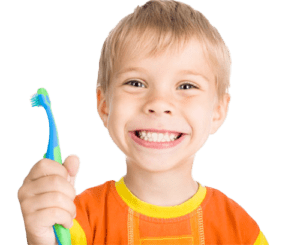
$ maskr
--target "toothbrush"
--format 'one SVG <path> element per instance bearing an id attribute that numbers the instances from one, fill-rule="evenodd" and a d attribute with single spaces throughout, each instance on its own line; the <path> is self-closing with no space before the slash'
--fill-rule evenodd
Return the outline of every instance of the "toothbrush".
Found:
<path id="1" fill-rule="evenodd" d="M 32 96 L 31 101 L 32 107 L 37 106 L 43 106 L 46 111 L 48 117 L 49 125 L 49 139 L 47 152 L 43 158 L 51 159 L 62 164 L 61 155 L 59 144 L 58 135 L 56 126 L 52 112 L 50 99 L 46 89 L 42 88 L 37 90 L 37 93 Z M 52 226 L 53 228 L 58 245 L 71 245 L 71 238 L 69 229 L 65 228 L 62 225 L 56 224 Z"/>

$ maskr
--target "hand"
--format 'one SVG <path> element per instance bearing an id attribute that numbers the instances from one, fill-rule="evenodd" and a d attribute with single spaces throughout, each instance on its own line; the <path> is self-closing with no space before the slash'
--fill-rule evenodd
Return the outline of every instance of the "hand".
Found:
<path id="1" fill-rule="evenodd" d="M 28 245 L 53 245 L 57 244 L 53 228 L 54 223 L 60 224 L 66 228 L 71 228 L 73 224 L 72 223 L 76 215 L 76 207 L 73 201 L 74 201 L 76 194 L 74 187 L 74 182 L 79 166 L 79 160 L 77 156 L 69 156 L 65 161 L 63 165 L 50 159 L 43 159 L 39 161 L 33 166 L 28 175 L 24 180 L 23 184 L 18 191 L 18 197 L 20 204 L 24 221 Z M 68 176 L 70 176 L 70 181 L 68 181 Z"/>

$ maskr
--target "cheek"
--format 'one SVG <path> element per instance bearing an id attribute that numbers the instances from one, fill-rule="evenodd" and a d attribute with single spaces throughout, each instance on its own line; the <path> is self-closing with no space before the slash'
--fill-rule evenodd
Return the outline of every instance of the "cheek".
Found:
<path id="1" fill-rule="evenodd" d="M 113 139 L 117 137 L 123 136 L 128 130 L 127 123 L 128 123 L 132 113 L 133 113 L 133 109 L 131 103 L 127 100 L 121 96 L 117 96 L 111 100 L 114 102 L 110 105 L 110 110 L 108 118 L 108 128 L 109 132 Z"/>
<path id="2" fill-rule="evenodd" d="M 192 131 L 197 134 L 201 132 L 202 135 L 208 133 L 205 131 L 209 131 L 211 124 L 212 113 L 211 109 L 200 101 L 196 101 L 186 106 L 185 113 L 187 117 L 192 128 Z"/>

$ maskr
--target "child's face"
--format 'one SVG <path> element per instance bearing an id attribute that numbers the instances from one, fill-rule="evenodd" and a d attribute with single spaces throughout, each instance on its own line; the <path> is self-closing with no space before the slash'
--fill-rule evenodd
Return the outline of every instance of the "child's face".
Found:
<path id="1" fill-rule="evenodd" d="M 192 40 L 178 54 L 166 52 L 154 58 L 140 58 L 135 59 L 125 58 L 121 61 L 112 77 L 111 92 L 107 102 L 98 90 L 98 111 L 113 140 L 127 157 L 126 162 L 137 169 L 158 172 L 174 169 L 179 166 L 191 166 L 195 153 L 203 146 L 209 135 L 215 133 L 226 117 L 228 100 L 218 108 L 214 76 L 207 63 L 197 40 Z M 163 149 L 147 148 L 136 143 L 131 137 L 129 132 L 139 129 L 162 129 L 186 133 L 182 142 L 174 147 Z M 139 68 L 139 70 L 120 73 L 130 67 Z M 199 76 L 182 72 L 186 70 L 190 70 L 200 74 Z M 198 88 L 187 85 L 184 83 L 190 83 Z"/>

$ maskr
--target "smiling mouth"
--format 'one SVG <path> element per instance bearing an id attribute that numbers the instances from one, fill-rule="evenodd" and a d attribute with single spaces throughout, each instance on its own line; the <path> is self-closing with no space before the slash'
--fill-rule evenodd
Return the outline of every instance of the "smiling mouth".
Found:
<path id="1" fill-rule="evenodd" d="M 170 137 L 165 137 L 165 134 L 160 133 L 156 133 L 159 135 L 158 138 L 157 140 L 157 137 L 154 141 L 151 136 L 150 138 L 153 140 L 149 140 L 147 139 L 150 139 L 146 136 L 148 135 L 143 135 L 142 136 L 141 131 L 134 131 L 134 134 L 139 138 L 146 141 L 151 141 L 158 142 L 158 143 L 161 142 L 167 142 L 174 141 L 180 138 L 183 134 L 184 133 L 180 133 L 178 136 Z"/>

